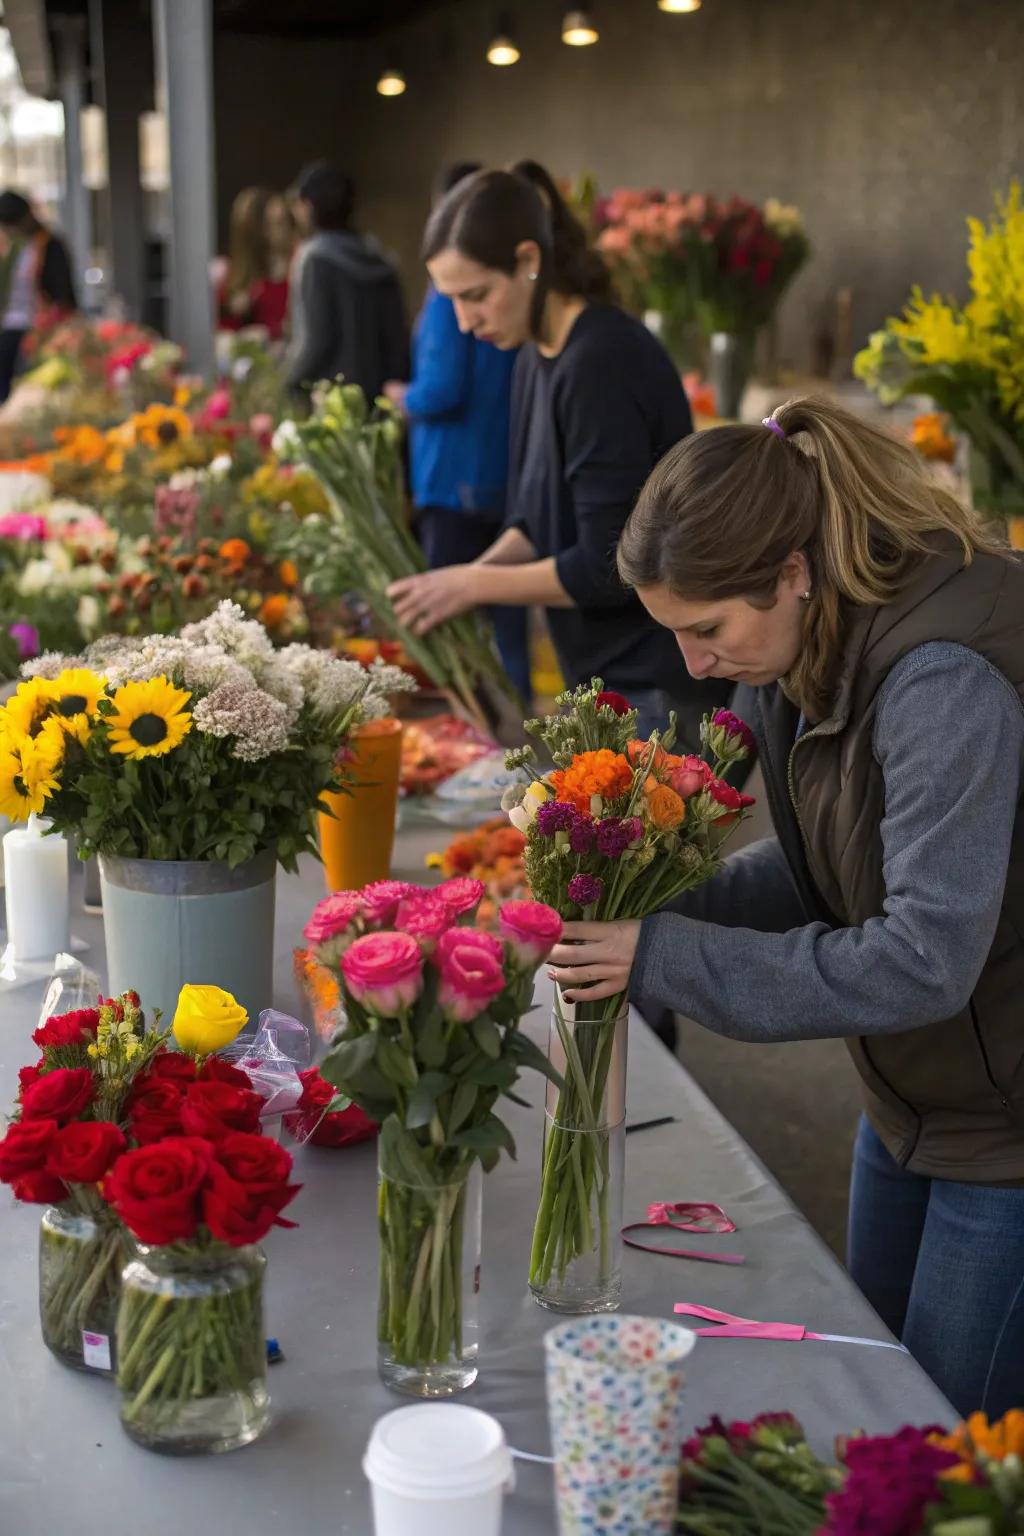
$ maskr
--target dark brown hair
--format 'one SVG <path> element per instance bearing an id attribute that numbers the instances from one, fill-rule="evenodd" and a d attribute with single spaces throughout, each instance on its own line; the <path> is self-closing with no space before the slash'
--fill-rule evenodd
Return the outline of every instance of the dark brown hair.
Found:
<path id="1" fill-rule="evenodd" d="M 546 294 L 551 291 L 594 301 L 611 298 L 611 277 L 600 254 L 588 247 L 584 230 L 567 206 L 550 174 L 535 161 L 522 161 L 508 171 L 482 171 L 459 182 L 429 216 L 420 253 L 427 262 L 449 247 L 483 266 L 511 274 L 516 270 L 516 248 L 525 241 L 535 241 L 541 251 L 541 263 L 531 308 L 531 327 L 538 334 Z"/>
<path id="2" fill-rule="evenodd" d="M 284 195 L 262 186 L 253 186 L 244 189 L 237 194 L 231 206 L 229 237 L 229 257 L 225 288 L 227 294 L 247 293 L 254 283 L 268 277 L 270 268 L 270 256 L 266 232 L 266 216 L 268 205 L 275 199 Z"/>
<path id="3" fill-rule="evenodd" d="M 785 438 L 764 426 L 726 425 L 683 438 L 657 465 L 642 490 L 618 545 L 618 568 L 623 581 L 632 588 L 663 584 L 685 600 L 712 601 L 741 596 L 757 607 L 773 607 L 779 575 L 788 556 L 803 552 L 812 571 L 801 655 L 784 682 L 788 692 L 812 719 L 822 719 L 831 704 L 850 605 L 882 605 L 894 599 L 941 532 L 956 538 L 968 563 L 977 552 L 1003 553 L 1006 547 L 976 514 L 928 477 L 914 452 L 895 437 L 825 399 L 805 398 L 789 401 L 773 414 Z"/>

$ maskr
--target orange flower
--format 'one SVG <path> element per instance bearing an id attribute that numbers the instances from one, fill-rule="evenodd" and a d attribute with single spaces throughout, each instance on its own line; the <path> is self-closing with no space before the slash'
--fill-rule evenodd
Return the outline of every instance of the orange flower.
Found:
<path id="1" fill-rule="evenodd" d="M 917 416 L 914 420 L 910 434 L 910 441 L 912 445 L 922 457 L 951 463 L 955 457 L 956 449 L 955 441 L 947 434 L 946 427 L 947 417 L 937 411 Z"/>
<path id="2" fill-rule="evenodd" d="M 645 785 L 645 801 L 648 818 L 655 827 L 664 830 L 669 830 L 681 824 L 685 816 L 685 804 L 681 797 L 667 785 L 655 783 L 652 790 Z"/>
<path id="3" fill-rule="evenodd" d="M 442 871 L 447 876 L 470 874 L 477 864 L 481 852 L 480 841 L 476 834 L 469 834 L 452 840 L 442 858 Z"/>
<path id="4" fill-rule="evenodd" d="M 261 623 L 268 629 L 273 629 L 279 626 L 284 620 L 287 614 L 290 601 L 286 593 L 277 593 L 266 596 L 260 608 L 258 617 Z"/>
<path id="5" fill-rule="evenodd" d="M 187 414 L 178 407 L 153 404 L 144 412 L 134 416 L 131 422 L 136 440 L 153 449 L 165 448 L 183 438 L 192 436 L 192 423 Z"/>
<path id="6" fill-rule="evenodd" d="M 298 584 L 298 573 L 295 565 L 291 560 L 285 559 L 279 565 L 279 577 L 283 586 L 288 589 L 292 589 Z"/>
<path id="7" fill-rule="evenodd" d="M 59 457 L 73 463 L 88 467 L 101 463 L 105 458 L 107 451 L 107 442 L 105 435 L 92 426 L 84 425 L 76 427 L 61 427 L 54 430 L 54 439 L 59 445 Z"/>
<path id="8" fill-rule="evenodd" d="M 555 771 L 549 778 L 557 799 L 572 804 L 585 815 L 591 811 L 591 797 L 600 795 L 606 803 L 628 792 L 632 786 L 632 770 L 626 758 L 605 748 L 576 755 L 568 769 Z"/>
<path id="9" fill-rule="evenodd" d="M 1011 1410 L 1000 1420 L 990 1425 L 985 1414 L 975 1413 L 957 1427 L 951 1435 L 930 1437 L 933 1444 L 957 1454 L 961 1457 L 961 1464 L 940 1474 L 945 1479 L 961 1482 L 971 1482 L 978 1455 L 1000 1462 L 1010 1455 L 1024 1456 L 1024 1410 Z"/>
<path id="10" fill-rule="evenodd" d="M 227 540 L 222 543 L 218 552 L 220 556 L 234 573 L 240 572 L 251 555 L 250 545 L 243 539 L 236 537 Z"/>

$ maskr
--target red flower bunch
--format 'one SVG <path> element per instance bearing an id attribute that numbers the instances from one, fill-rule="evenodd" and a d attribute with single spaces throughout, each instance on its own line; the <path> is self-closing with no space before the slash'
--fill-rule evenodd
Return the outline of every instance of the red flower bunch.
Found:
<path id="1" fill-rule="evenodd" d="M 101 1185 L 102 1193 L 137 1240 L 153 1246 L 193 1240 L 204 1227 L 213 1239 L 236 1247 L 260 1241 L 274 1225 L 294 1226 L 279 1214 L 301 1188 L 288 1182 L 292 1167 L 291 1155 L 268 1137 L 231 1130 L 213 1141 L 196 1136 L 171 1136 L 152 1144 L 123 1152 Z"/>
<path id="2" fill-rule="evenodd" d="M 49 1017 L 32 1035 L 33 1042 L 42 1050 L 86 1044 L 95 1039 L 101 1013 L 98 1008 L 74 1010 L 62 1015 Z"/>
<path id="3" fill-rule="evenodd" d="M 49 1114 L 25 1113 L 23 1119 L 10 1126 L 0 1145 L 0 1181 L 10 1185 L 17 1200 L 48 1204 L 59 1203 L 67 1198 L 70 1185 L 95 1184 L 103 1178 L 127 1143 L 119 1127 L 108 1121 L 80 1121 L 67 1117 L 68 1108 L 80 1094 L 79 1085 L 58 1081 Z M 88 1076 L 86 1071 L 58 1070 L 50 1074 L 44 1082 Z"/>
<path id="4" fill-rule="evenodd" d="M 343 1110 L 327 1113 L 328 1107 L 337 1096 L 337 1090 L 322 1077 L 318 1068 L 314 1067 L 298 1073 L 304 1089 L 295 1109 L 284 1117 L 285 1126 L 296 1139 L 320 1147 L 338 1147 L 357 1143 L 372 1137 L 378 1128 L 355 1103 Z"/>
<path id="5" fill-rule="evenodd" d="M 140 1146 L 152 1145 L 169 1136 L 184 1135 L 219 1141 L 232 1132 L 258 1132 L 263 1100 L 252 1088 L 247 1074 L 214 1056 L 207 1057 L 198 1071 L 195 1059 L 185 1053 L 161 1048 L 148 1067 L 136 1077 L 127 1105 L 130 1137 Z"/>

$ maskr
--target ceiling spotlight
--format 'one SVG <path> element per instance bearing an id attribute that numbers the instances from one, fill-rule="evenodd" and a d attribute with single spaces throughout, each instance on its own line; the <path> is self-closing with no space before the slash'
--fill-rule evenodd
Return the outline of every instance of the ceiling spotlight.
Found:
<path id="1" fill-rule="evenodd" d="M 696 12 L 701 8 L 702 0 L 657 0 L 658 8 L 664 12 L 672 14 L 687 14 Z"/>
<path id="2" fill-rule="evenodd" d="M 407 90 L 407 82 L 402 71 L 395 69 L 385 69 L 381 74 L 377 82 L 376 89 L 378 94 L 389 97 L 402 95 Z"/>
<path id="3" fill-rule="evenodd" d="M 562 42 L 570 46 L 579 47 L 595 44 L 600 36 L 589 11 L 581 9 L 566 11 L 562 24 Z"/>
<path id="4" fill-rule="evenodd" d="M 503 67 L 512 65 L 519 61 L 521 55 L 519 50 L 510 36 L 505 33 L 499 33 L 492 40 L 488 47 L 486 56 L 489 63 L 495 66 Z"/>

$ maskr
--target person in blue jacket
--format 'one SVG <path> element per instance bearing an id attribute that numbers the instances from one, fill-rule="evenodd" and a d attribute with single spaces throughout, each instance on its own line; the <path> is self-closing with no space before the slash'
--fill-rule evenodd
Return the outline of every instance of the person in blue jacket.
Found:
<path id="1" fill-rule="evenodd" d="M 417 517 L 417 532 L 429 565 L 434 569 L 474 561 L 492 545 L 503 527 L 508 466 L 511 381 L 516 352 L 504 351 L 460 331 L 452 301 L 429 286 L 413 335 L 411 383 L 386 383 L 385 394 L 408 416 L 412 495 Z M 491 610 L 500 654 L 508 675 L 528 704 L 531 697 L 526 608 L 502 606 Z M 479 165 L 461 161 L 443 171 L 434 190 L 437 201 Z"/>

